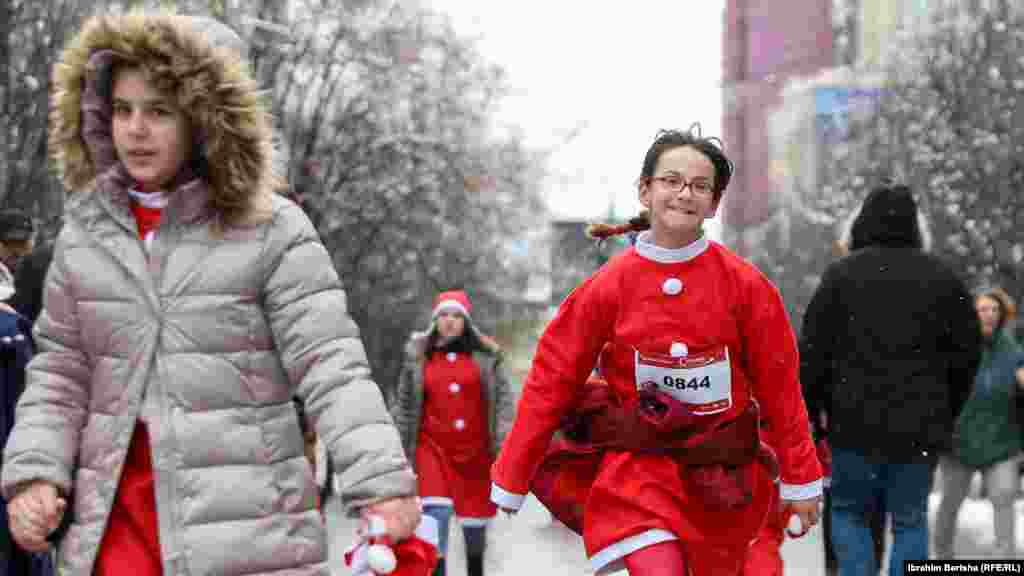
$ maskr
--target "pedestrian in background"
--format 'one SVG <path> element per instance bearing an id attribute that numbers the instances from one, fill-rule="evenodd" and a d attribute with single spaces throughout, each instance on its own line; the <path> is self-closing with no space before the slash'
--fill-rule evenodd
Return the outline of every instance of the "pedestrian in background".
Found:
<path id="1" fill-rule="evenodd" d="M 920 215 L 909 187 L 885 184 L 870 191 L 851 228 L 850 254 L 828 265 L 806 311 L 801 338 L 801 377 L 810 414 L 823 415 L 832 452 L 831 509 L 832 541 L 842 575 L 865 575 L 877 568 L 868 519 L 883 506 L 891 518 L 894 539 L 889 562 L 891 576 L 903 575 L 903 561 L 928 558 L 927 498 L 937 453 L 950 447 L 954 421 L 968 395 L 980 355 L 980 334 L 970 295 L 957 275 L 945 264 L 925 251 Z"/>
<path id="2" fill-rule="evenodd" d="M 1024 393 L 1024 351 L 1011 334 L 1009 327 L 1016 315 L 1016 306 L 1011 297 L 998 286 L 982 290 L 974 300 L 983 339 L 982 356 L 971 393 L 957 421 L 951 452 L 940 455 L 939 480 L 941 498 L 935 525 L 935 557 L 941 559 L 953 559 L 958 513 L 976 472 L 982 473 L 986 493 L 993 506 L 996 543 L 995 558 L 1016 558 L 1016 515 L 1014 506 L 1020 484 L 1018 468 L 1021 460 L 1022 439 L 1016 400 Z"/>
<path id="3" fill-rule="evenodd" d="M 7 264 L 17 265 L 16 259 L 0 258 L 0 446 L 5 445 L 14 424 L 16 404 L 24 389 L 25 370 L 34 350 L 31 335 L 31 323 L 14 309 L 9 303 L 18 292 Z M 13 539 L 7 509 L 7 502 L 0 499 L 0 576 L 53 576 L 53 562 L 48 552 L 34 552 L 23 549 Z M 30 251 L 35 231 L 31 219 L 20 211 L 7 210 L 0 213 L 0 251 L 10 254 L 9 246 L 13 243 Z"/>
<path id="4" fill-rule="evenodd" d="M 30 216 L 22 210 L 15 208 L 7 208 L 0 211 L 0 261 L 5 267 L 8 273 L 12 275 L 16 273 L 23 261 L 30 256 L 35 248 L 36 233 L 35 226 Z"/>
<path id="5" fill-rule="evenodd" d="M 11 305 L 32 324 L 34 324 L 41 310 L 45 279 L 46 274 L 53 256 L 53 242 L 47 242 L 36 247 L 31 254 L 23 259 L 14 273 L 14 281 L 16 289 Z"/>
<path id="6" fill-rule="evenodd" d="M 810 413 L 812 430 L 818 449 L 820 459 L 826 454 L 829 469 L 825 482 L 823 515 L 822 519 L 823 531 L 823 544 L 825 551 L 826 571 L 829 576 L 836 576 L 838 572 L 838 562 L 832 542 L 831 503 L 831 449 L 828 443 L 828 430 L 827 413 L 819 409 L 818 413 Z M 884 503 L 880 498 L 873 508 L 866 512 L 867 523 L 870 529 L 876 564 L 875 574 L 880 570 L 885 550 L 885 541 L 887 516 Z M 839 238 L 832 243 L 832 255 L 836 260 L 849 255 L 850 250 L 852 226 L 862 207 L 861 203 L 842 223 Z M 806 389 L 806 382 L 803 382 L 805 398 L 815 393 Z M 922 228 L 922 236 L 926 232 Z"/>
<path id="7" fill-rule="evenodd" d="M 293 400 L 296 396 L 338 468 L 342 498 L 350 515 L 381 516 L 392 539 L 403 540 L 420 522 L 414 478 L 370 371 L 357 328 L 346 309 L 345 296 L 328 254 L 302 209 L 276 193 L 269 109 L 246 64 L 239 37 L 218 22 L 168 13 L 134 13 L 89 18 L 54 64 L 50 139 L 51 153 L 70 196 L 47 279 L 44 307 L 34 328 L 39 352 L 32 361 L 4 457 L 2 487 L 15 540 L 30 551 L 42 551 L 57 537 L 61 576 L 98 576 L 175 574 L 231 576 L 284 573 L 327 576 L 324 528 L 311 496 L 316 493 Z"/>
<path id="8" fill-rule="evenodd" d="M 470 300 L 463 290 L 440 292 L 433 306 L 430 326 L 426 331 L 413 333 L 409 340 L 392 411 L 408 457 L 414 464 L 425 514 L 436 519 L 438 524 L 440 559 L 433 574 L 442 576 L 446 573 L 446 555 L 450 519 L 454 513 L 461 525 L 466 547 L 467 575 L 482 576 L 486 543 L 486 528 L 497 509 L 489 500 L 490 468 L 512 422 L 515 408 L 510 387 L 501 365 L 502 351 L 495 341 L 478 330 L 473 320 Z"/>

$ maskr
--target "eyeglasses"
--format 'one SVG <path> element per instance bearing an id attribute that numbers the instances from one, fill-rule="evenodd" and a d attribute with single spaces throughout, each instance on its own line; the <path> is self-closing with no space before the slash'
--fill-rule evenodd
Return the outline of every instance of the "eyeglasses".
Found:
<path id="1" fill-rule="evenodd" d="M 688 182 L 681 176 L 673 175 L 652 177 L 651 180 L 658 181 L 662 183 L 671 193 L 680 193 L 684 188 L 689 187 L 692 193 L 699 196 L 710 196 L 713 192 L 713 188 L 712 183 L 707 180 L 692 180 Z"/>

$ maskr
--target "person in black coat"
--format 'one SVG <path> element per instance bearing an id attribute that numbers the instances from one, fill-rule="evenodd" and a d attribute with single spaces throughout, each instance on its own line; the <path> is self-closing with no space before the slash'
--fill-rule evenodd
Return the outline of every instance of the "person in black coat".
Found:
<path id="1" fill-rule="evenodd" d="M 33 355 L 33 346 L 31 334 L 31 323 L 6 302 L 0 300 L 0 448 L 4 445 L 13 426 L 16 405 L 25 385 L 25 367 Z M 5 502 L 0 498 L 0 576 L 54 576 L 54 569 L 50 556 L 46 553 L 31 553 L 20 548 L 12 539 Z M 5 266 L 0 262 L 0 292 L 5 300 L 9 297 L 13 281 Z"/>
<path id="2" fill-rule="evenodd" d="M 850 254 L 828 266 L 807 310 L 801 334 L 801 378 L 809 413 L 820 434 L 827 434 L 833 453 L 831 496 L 832 541 L 842 574 L 863 574 L 877 565 L 867 520 L 875 510 L 884 508 L 892 517 L 894 538 L 890 564 L 928 558 L 927 501 L 936 454 L 950 448 L 955 419 L 967 398 L 980 356 L 980 334 L 971 294 L 949 266 L 923 250 L 920 216 L 910 189 L 904 186 L 884 186 L 871 190 L 851 228 Z"/>
<path id="3" fill-rule="evenodd" d="M 53 255 L 53 244 L 49 243 L 39 247 L 29 256 L 21 262 L 15 274 L 15 293 L 10 304 L 33 325 L 42 308 L 42 299 L 46 273 Z"/>

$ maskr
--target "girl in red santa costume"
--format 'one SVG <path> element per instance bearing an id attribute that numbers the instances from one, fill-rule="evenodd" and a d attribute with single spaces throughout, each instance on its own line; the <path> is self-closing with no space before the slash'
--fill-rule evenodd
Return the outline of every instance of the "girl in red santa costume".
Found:
<path id="1" fill-rule="evenodd" d="M 714 216 L 733 170 L 717 139 L 702 136 L 697 125 L 688 131 L 660 131 L 644 158 L 638 189 L 645 213 L 624 226 L 591 228 L 594 237 L 640 231 L 635 243 L 587 279 L 568 296 L 541 337 L 520 401 L 514 425 L 492 470 L 492 501 L 508 512 L 516 511 L 530 490 L 557 516 L 582 534 L 592 568 L 600 575 L 626 567 L 633 576 L 736 575 L 742 570 L 749 546 L 773 506 L 787 506 L 807 528 L 817 523 L 822 480 L 798 379 L 799 363 L 795 339 L 778 291 L 756 268 L 702 233 L 702 220 Z M 587 377 L 599 359 L 605 386 Z M 758 429 L 763 415 L 766 425 L 761 444 Z"/>
<path id="2" fill-rule="evenodd" d="M 414 333 L 407 346 L 405 363 L 400 377 L 392 412 L 408 456 L 414 463 L 425 514 L 437 520 L 439 531 L 439 551 L 442 557 L 435 569 L 435 576 L 444 576 L 449 522 L 453 512 L 458 517 L 465 538 L 468 576 L 482 576 L 487 523 L 496 513 L 496 506 L 489 501 L 490 467 L 513 418 L 514 406 L 508 382 L 501 368 L 502 353 L 497 343 L 479 331 L 472 321 L 470 300 L 464 291 L 454 290 L 438 294 L 432 312 L 432 323 L 427 331 Z"/>

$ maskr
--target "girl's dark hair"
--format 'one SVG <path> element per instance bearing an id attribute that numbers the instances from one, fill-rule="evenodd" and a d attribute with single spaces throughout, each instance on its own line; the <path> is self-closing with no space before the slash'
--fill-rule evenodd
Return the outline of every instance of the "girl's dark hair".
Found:
<path id="1" fill-rule="evenodd" d="M 690 146 L 702 153 L 710 160 L 715 170 L 714 189 L 714 198 L 716 202 L 721 199 L 734 171 L 734 165 L 724 153 L 722 141 L 715 137 L 706 137 L 702 135 L 700 123 L 695 123 L 687 130 L 660 130 L 645 155 L 638 184 L 644 182 L 653 177 L 657 163 L 663 153 L 669 150 L 681 147 Z M 644 231 L 650 228 L 649 213 L 645 210 L 624 224 L 614 225 L 597 223 L 588 226 L 586 230 L 587 236 L 601 240 L 613 236 Z"/>
<path id="2" fill-rule="evenodd" d="M 470 319 L 464 317 L 464 329 L 461 335 L 446 345 L 446 349 L 463 351 L 468 352 L 480 351 L 491 352 L 491 347 L 487 346 L 481 339 L 480 335 L 471 325 Z M 430 330 L 427 336 L 425 351 L 427 357 L 437 350 L 437 344 L 440 338 L 436 323 Z"/>
<path id="3" fill-rule="evenodd" d="M 734 170 L 734 164 L 724 154 L 722 141 L 715 137 L 706 137 L 702 135 L 700 123 L 695 123 L 687 130 L 660 130 L 656 135 L 644 158 L 641 173 L 640 180 L 643 181 L 653 177 L 657 163 L 663 153 L 672 149 L 688 146 L 693 147 L 709 158 L 715 170 L 714 188 L 715 200 L 719 200 L 723 194 L 730 181 Z"/>

